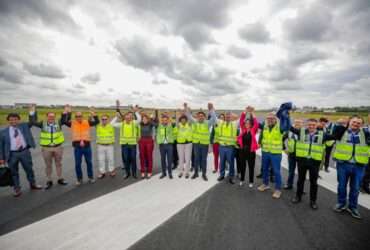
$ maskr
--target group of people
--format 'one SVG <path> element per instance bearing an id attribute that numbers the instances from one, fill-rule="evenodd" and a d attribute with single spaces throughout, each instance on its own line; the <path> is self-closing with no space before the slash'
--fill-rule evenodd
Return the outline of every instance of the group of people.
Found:
<path id="1" fill-rule="evenodd" d="M 295 204 L 301 202 L 307 173 L 309 173 L 310 189 L 310 208 L 317 209 L 318 184 L 319 172 L 322 167 L 328 172 L 331 155 L 336 162 L 338 181 L 338 198 L 334 210 L 340 212 L 347 210 L 354 218 L 362 218 L 357 208 L 360 186 L 370 194 L 369 185 L 370 174 L 369 159 L 370 133 L 362 118 L 355 115 L 349 119 L 331 123 L 326 118 L 302 120 L 297 118 L 291 125 L 290 113 L 292 109 L 292 103 L 283 103 L 276 113 L 269 113 L 263 122 L 258 121 L 253 107 L 249 106 L 239 116 L 231 112 L 217 114 L 212 102 L 208 104 L 208 112 L 199 111 L 194 114 L 185 102 L 180 114 L 174 117 L 165 112 L 159 116 L 158 111 L 150 115 L 140 111 L 137 105 L 130 111 L 123 114 L 117 101 L 117 115 L 111 118 L 105 114 L 99 118 L 92 109 L 89 118 L 85 118 L 82 112 L 75 112 L 72 118 L 72 108 L 67 104 L 61 117 L 58 121 L 54 112 L 48 112 L 44 121 L 39 121 L 35 105 L 30 108 L 29 122 L 22 122 L 18 113 L 11 113 L 6 117 L 10 125 L 0 132 L 0 165 L 6 164 L 10 170 L 14 188 L 14 197 L 22 195 L 18 169 L 21 162 L 32 190 L 49 189 L 54 185 L 52 176 L 53 162 L 55 163 L 58 185 L 67 185 L 62 172 L 63 144 L 65 140 L 62 126 L 70 127 L 75 163 L 76 185 L 83 184 L 82 159 L 86 161 L 88 182 L 95 183 L 93 167 L 91 127 L 96 127 L 96 146 L 99 174 L 97 178 L 101 179 L 107 176 L 116 177 L 116 169 L 114 165 L 114 150 L 117 130 L 119 130 L 119 139 L 124 169 L 124 178 L 137 178 L 137 154 L 139 154 L 141 178 L 151 178 L 153 170 L 153 152 L 155 144 L 159 147 L 161 163 L 160 179 L 173 177 L 172 171 L 174 163 L 179 169 L 178 177 L 195 179 L 200 176 L 207 182 L 207 157 L 211 148 L 214 156 L 213 173 L 219 173 L 218 181 L 222 181 L 227 177 L 229 184 L 235 184 L 235 161 L 240 186 L 244 185 L 247 165 L 249 172 L 249 188 L 254 186 L 256 151 L 261 148 L 262 156 L 261 173 L 262 183 L 257 189 L 262 192 L 272 189 L 269 184 L 272 177 L 275 183 L 272 197 L 278 199 L 282 196 L 282 189 L 293 189 L 296 168 L 299 172 L 295 196 L 291 201 Z M 36 147 L 31 131 L 32 125 L 41 129 L 39 142 L 46 167 L 47 182 L 45 188 L 38 185 L 35 180 L 30 149 Z M 283 151 L 288 155 L 289 174 L 284 187 L 281 172 L 281 164 Z M 350 191 L 347 196 L 348 182 Z"/>

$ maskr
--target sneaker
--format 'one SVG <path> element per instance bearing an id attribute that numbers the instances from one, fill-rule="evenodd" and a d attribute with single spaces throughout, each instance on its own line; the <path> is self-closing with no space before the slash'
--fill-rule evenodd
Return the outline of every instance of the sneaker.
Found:
<path id="1" fill-rule="evenodd" d="M 253 188 L 254 184 L 253 183 L 249 183 L 249 188 Z"/>
<path id="2" fill-rule="evenodd" d="M 273 198 L 278 199 L 281 197 L 282 192 L 279 190 L 275 190 L 275 191 L 272 196 Z"/>
<path id="3" fill-rule="evenodd" d="M 88 183 L 92 184 L 95 183 L 95 179 L 93 178 L 89 178 Z"/>
<path id="4" fill-rule="evenodd" d="M 347 208 L 347 210 L 351 215 L 353 217 L 357 219 L 362 219 L 362 218 L 359 212 L 356 208 Z"/>
<path id="5" fill-rule="evenodd" d="M 98 179 L 103 179 L 105 177 L 105 173 L 101 173 L 100 175 L 99 173 Z"/>
<path id="6" fill-rule="evenodd" d="M 186 180 L 187 179 L 189 178 L 189 174 L 187 173 L 185 176 Z"/>
<path id="7" fill-rule="evenodd" d="M 182 178 L 183 174 L 184 173 L 181 173 L 177 176 L 180 178 Z"/>
<path id="8" fill-rule="evenodd" d="M 206 175 L 204 174 L 203 173 L 202 177 L 204 181 L 208 181 L 208 179 Z"/>
<path id="9" fill-rule="evenodd" d="M 53 182 L 51 181 L 47 181 L 45 188 L 45 190 L 46 190 L 50 189 L 53 185 Z"/>
<path id="10" fill-rule="evenodd" d="M 232 177 L 229 177 L 229 183 L 233 185 L 234 183 L 235 185 L 235 183 Z"/>
<path id="11" fill-rule="evenodd" d="M 314 210 L 317 210 L 318 208 L 318 206 L 316 202 L 315 201 L 311 201 L 310 203 L 310 207 Z"/>
<path id="12" fill-rule="evenodd" d="M 347 209 L 346 205 L 338 204 L 336 204 L 333 209 L 334 211 L 339 213 L 345 211 Z"/>
<path id="13" fill-rule="evenodd" d="M 296 196 L 290 201 L 294 204 L 297 204 L 301 202 L 301 197 Z"/>
<path id="14" fill-rule="evenodd" d="M 41 190 L 43 187 L 40 185 L 34 184 L 30 184 L 30 189 L 33 190 Z"/>
<path id="15" fill-rule="evenodd" d="M 263 177 L 261 172 L 260 174 L 256 176 L 256 178 L 261 179 Z"/>
<path id="16" fill-rule="evenodd" d="M 68 181 L 67 183 L 63 178 L 61 180 L 60 178 L 57 182 L 58 184 L 63 186 L 68 185 Z"/>
<path id="17" fill-rule="evenodd" d="M 172 174 L 169 174 L 169 179 L 173 179 L 173 178 Z"/>
<path id="18" fill-rule="evenodd" d="M 75 184 L 76 186 L 80 186 L 82 184 L 82 180 L 77 180 Z"/>
<path id="19" fill-rule="evenodd" d="M 240 181 L 239 184 L 240 187 L 243 186 L 243 181 Z"/>
<path id="20" fill-rule="evenodd" d="M 284 189 L 286 190 L 290 190 L 294 188 L 290 185 L 284 185 Z"/>
<path id="21" fill-rule="evenodd" d="M 224 176 L 219 176 L 217 180 L 217 181 L 221 181 L 224 180 Z"/>
<path id="22" fill-rule="evenodd" d="M 162 179 L 167 176 L 165 175 L 167 174 L 160 174 L 162 175 L 158 178 Z"/>
<path id="23" fill-rule="evenodd" d="M 270 189 L 271 188 L 267 185 L 263 184 L 259 186 L 258 189 L 259 191 L 263 192 Z"/>
<path id="24" fill-rule="evenodd" d="M 194 173 L 196 174 L 192 174 L 194 175 L 190 178 L 193 179 L 194 179 L 198 177 L 198 174 Z"/>
<path id="25" fill-rule="evenodd" d="M 23 194 L 22 193 L 20 188 L 16 188 L 15 187 L 13 196 L 15 197 L 19 197 Z"/>

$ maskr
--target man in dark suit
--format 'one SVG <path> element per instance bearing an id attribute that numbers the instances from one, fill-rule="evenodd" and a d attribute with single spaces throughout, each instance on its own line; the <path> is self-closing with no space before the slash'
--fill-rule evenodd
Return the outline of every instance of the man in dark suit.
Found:
<path id="1" fill-rule="evenodd" d="M 15 113 L 9 113 L 7 119 L 9 126 L 0 132 L 0 165 L 7 163 L 11 171 L 12 176 L 14 184 L 14 196 L 18 197 L 22 194 L 21 191 L 18 168 L 19 163 L 21 163 L 23 168 L 26 173 L 27 178 L 30 184 L 31 190 L 39 190 L 43 188 L 36 184 L 34 175 L 32 159 L 30 148 L 35 148 L 35 144 L 34 139 L 31 132 L 29 123 L 21 123 L 19 114 Z"/>

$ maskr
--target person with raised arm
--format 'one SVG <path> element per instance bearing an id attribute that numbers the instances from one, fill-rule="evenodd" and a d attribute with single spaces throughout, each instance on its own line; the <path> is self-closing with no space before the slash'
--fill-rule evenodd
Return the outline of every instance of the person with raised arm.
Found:
<path id="1" fill-rule="evenodd" d="M 90 108 L 90 114 L 88 119 L 84 119 L 84 115 L 81 111 L 77 111 L 74 116 L 74 118 L 72 121 L 72 110 L 70 105 L 66 105 L 64 111 L 62 115 L 62 124 L 63 124 L 71 128 L 72 140 L 72 145 L 74 150 L 75 166 L 75 170 L 77 179 L 76 184 L 77 186 L 81 185 L 83 181 L 82 162 L 83 157 L 84 157 L 87 167 L 88 182 L 92 184 L 95 182 L 93 168 L 92 156 L 91 139 L 91 128 L 99 124 L 99 119 L 95 112 L 93 108 Z"/>

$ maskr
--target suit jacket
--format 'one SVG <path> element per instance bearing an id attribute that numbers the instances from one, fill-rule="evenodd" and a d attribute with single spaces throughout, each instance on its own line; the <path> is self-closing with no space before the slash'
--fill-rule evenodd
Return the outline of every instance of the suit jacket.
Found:
<path id="1" fill-rule="evenodd" d="M 9 132 L 9 127 L 7 127 L 0 132 L 0 160 L 3 160 L 8 161 L 10 157 L 11 142 Z M 23 136 L 28 147 L 34 148 L 36 147 L 34 139 L 32 133 L 30 129 L 30 124 L 28 123 L 20 123 L 17 127 L 21 132 Z"/>

